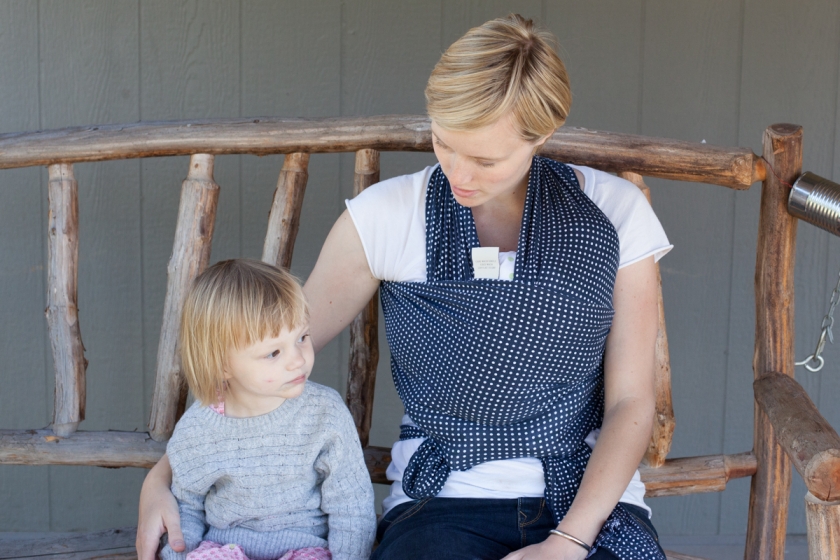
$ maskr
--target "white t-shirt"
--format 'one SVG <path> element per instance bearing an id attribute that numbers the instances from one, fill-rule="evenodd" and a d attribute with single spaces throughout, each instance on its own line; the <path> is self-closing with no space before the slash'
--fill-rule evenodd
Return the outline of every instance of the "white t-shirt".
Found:
<path id="1" fill-rule="evenodd" d="M 425 202 L 428 183 L 437 166 L 431 166 L 417 173 L 388 179 L 370 187 L 346 204 L 361 239 L 370 268 L 374 276 L 381 280 L 404 282 L 426 282 Z M 632 264 L 653 255 L 657 261 L 672 248 L 661 225 L 641 191 L 630 182 L 588 167 L 572 166 L 584 176 L 584 193 L 600 208 L 615 227 L 619 238 L 619 268 Z M 517 458 L 484 462 L 464 471 L 452 471 L 438 497 L 496 498 L 543 497 L 545 489 L 544 474 L 539 458 Z M 391 451 L 392 461 L 386 472 L 387 478 L 393 481 L 390 496 L 383 501 L 383 512 L 412 499 L 403 492 L 401 481 L 403 473 L 411 457 L 424 440 L 419 438 L 396 442 Z M 637 471 L 620 500 L 650 510 L 643 501 L 645 489 Z M 516 252 L 499 252 L 500 279 L 512 279 Z M 594 449 L 599 430 L 594 430 L 585 440 Z M 402 424 L 414 424 L 409 415 L 403 415 Z"/>

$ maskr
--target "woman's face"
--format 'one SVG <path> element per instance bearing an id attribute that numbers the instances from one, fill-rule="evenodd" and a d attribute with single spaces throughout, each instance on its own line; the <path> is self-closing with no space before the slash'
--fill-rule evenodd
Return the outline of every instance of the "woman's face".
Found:
<path id="1" fill-rule="evenodd" d="M 443 129 L 432 120 L 431 126 L 434 151 L 444 173 L 449 180 L 452 192 L 457 202 L 466 207 L 477 207 L 489 201 L 505 204 L 523 200 L 532 158 L 538 145 L 544 142 L 545 138 L 530 142 L 522 139 L 514 127 L 509 115 L 490 125 L 470 131 L 454 131 Z"/>

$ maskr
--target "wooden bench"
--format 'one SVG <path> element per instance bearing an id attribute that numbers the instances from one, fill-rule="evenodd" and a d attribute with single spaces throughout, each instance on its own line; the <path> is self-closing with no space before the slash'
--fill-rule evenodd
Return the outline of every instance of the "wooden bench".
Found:
<path id="1" fill-rule="evenodd" d="M 47 317 L 56 371 L 54 420 L 50 430 L 0 430 L 0 463 L 26 465 L 93 465 L 109 467 L 150 467 L 158 460 L 186 403 L 187 389 L 177 363 L 178 320 L 188 285 L 208 264 L 219 190 L 212 174 L 215 154 L 287 154 L 279 177 L 265 237 L 263 260 L 287 267 L 291 262 L 308 173 L 309 153 L 356 152 L 354 190 L 356 194 L 379 180 L 380 151 L 431 151 L 429 120 L 418 115 L 360 118 L 306 119 L 241 119 L 97 126 L 0 136 L 0 168 L 49 166 L 49 248 Z M 561 129 L 548 142 L 542 153 L 557 160 L 596 167 L 628 178 L 650 196 L 642 176 L 706 183 L 743 190 L 763 180 L 756 265 L 755 426 L 753 449 L 736 454 L 667 458 L 674 428 L 668 347 L 661 296 L 656 379 L 657 412 L 653 436 L 640 472 L 650 497 L 721 491 L 732 478 L 752 476 L 745 559 L 783 559 L 792 463 L 809 488 L 806 505 L 811 558 L 840 559 L 840 439 L 793 377 L 793 268 L 797 222 L 786 210 L 788 187 L 801 172 L 801 127 L 775 124 L 764 132 L 763 158 L 744 148 L 723 148 L 680 141 L 575 129 Z M 190 154 L 189 170 L 183 183 L 158 350 L 156 382 L 147 433 L 78 431 L 85 414 L 85 359 L 77 313 L 78 205 L 73 163 Z M 358 429 L 372 481 L 384 484 L 390 449 L 369 445 L 378 351 L 378 302 L 375 296 L 350 327 L 350 362 L 346 400 Z M 691 558 L 671 552 L 669 558 Z"/>

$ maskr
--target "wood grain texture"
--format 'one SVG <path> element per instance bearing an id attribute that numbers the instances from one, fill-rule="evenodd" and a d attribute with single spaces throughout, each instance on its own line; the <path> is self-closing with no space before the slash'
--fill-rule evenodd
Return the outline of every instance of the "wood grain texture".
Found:
<path id="1" fill-rule="evenodd" d="M 753 370 L 756 378 L 775 372 L 793 376 L 794 365 L 794 270 L 797 222 L 786 210 L 788 188 L 782 182 L 790 184 L 800 174 L 802 165 L 802 127 L 778 123 L 766 129 L 764 137 L 764 158 L 775 172 L 768 175 L 762 187 L 756 262 L 755 291 L 756 320 Z M 778 443 L 768 419 L 762 410 L 755 406 L 754 450 L 759 467 L 752 479 L 745 560 L 774 558 L 783 559 L 791 480 L 790 461 Z"/>
<path id="2" fill-rule="evenodd" d="M 728 348 L 729 337 L 732 246 L 735 201 L 745 193 L 705 185 L 652 179 L 647 181 L 653 193 L 653 206 L 674 249 L 660 261 L 667 318 L 672 375 L 672 399 L 677 421 L 670 457 L 738 452 L 752 447 L 751 429 L 747 439 L 727 446 L 723 442 L 732 427 L 725 421 L 728 380 L 740 381 L 742 370 L 727 370 L 727 358 L 738 349 Z M 738 106 L 741 5 L 737 2 L 694 2 L 682 0 L 646 0 L 634 19 L 625 22 L 632 29 L 613 41 L 640 33 L 642 59 L 636 81 L 641 83 L 638 90 L 625 92 L 638 102 L 639 133 L 718 145 L 739 145 L 737 114 Z M 657 500 L 651 503 L 659 534 L 701 535 L 745 531 L 747 494 L 743 480 L 721 492 L 677 499 Z M 741 491 L 730 510 L 737 523 L 722 524 L 720 502 Z M 750 403 L 751 395 L 745 394 L 735 407 Z M 772 121 L 763 122 L 752 132 L 757 133 Z M 625 59 L 635 55 L 635 51 L 621 54 Z M 604 86 L 619 90 L 618 82 Z M 744 349 L 750 354 L 751 340 Z"/>
<path id="3" fill-rule="evenodd" d="M 77 431 L 67 438 L 58 437 L 50 430 L 0 430 L 0 463 L 18 465 L 86 465 L 104 467 L 132 467 L 151 468 L 159 459 L 165 451 L 166 444 L 152 439 L 148 433 L 111 431 L 103 432 Z"/>
<path id="4" fill-rule="evenodd" d="M 55 389 L 53 431 L 64 438 L 74 432 L 85 416 L 85 373 L 87 367 L 78 319 L 77 289 L 78 277 L 78 231 L 79 227 L 78 204 L 78 187 L 71 164 L 57 164 L 49 166 L 49 226 L 48 302 L 46 314 L 50 335 L 55 373 Z"/>
<path id="5" fill-rule="evenodd" d="M 801 385 L 788 375 L 771 373 L 756 380 L 754 384 L 756 401 L 772 425 L 774 435 L 804 480 L 810 494 L 823 501 L 832 502 L 840 499 L 840 436 L 822 416 Z"/>
<path id="6" fill-rule="evenodd" d="M 372 115 L 392 113 L 423 113 L 425 108 L 424 90 L 429 74 L 442 53 L 439 44 L 442 12 L 440 3 L 429 4 L 422 2 L 393 2 L 389 0 L 359 0 L 344 4 L 342 9 L 341 50 L 341 115 Z M 362 148 L 382 149 L 376 146 L 359 146 L 350 151 Z M 415 71 L 404 72 L 409 67 Z"/>
<path id="7" fill-rule="evenodd" d="M 666 460 L 663 466 L 656 468 L 641 466 L 639 470 L 642 481 L 646 487 L 646 497 L 674 496 L 705 492 L 719 492 L 724 490 L 728 481 L 737 478 L 750 476 L 756 471 L 756 458 L 751 452 L 731 455 L 716 455 L 670 459 Z"/>
<path id="8" fill-rule="evenodd" d="M 648 466 L 656 468 L 663 465 L 672 445 L 673 433 L 676 425 L 672 401 L 671 380 L 671 372 L 668 341 L 666 328 L 661 276 L 659 264 L 655 264 L 657 280 L 659 322 L 655 350 L 655 371 L 654 386 L 656 403 L 653 431 L 648 449 L 645 455 L 644 461 Z M 619 172 L 619 176 L 633 183 L 643 192 L 649 203 L 651 203 L 650 189 L 645 183 L 642 176 L 631 172 Z"/>
<path id="9" fill-rule="evenodd" d="M 601 0 L 596 6 L 572 0 L 554 0 L 544 3 L 544 15 L 541 22 L 559 38 L 559 51 L 569 74 L 574 98 L 567 126 L 584 126 L 596 129 L 632 133 L 641 133 L 641 105 L 644 92 L 642 87 L 645 68 L 642 55 L 646 32 L 644 20 L 646 2 L 639 0 Z M 669 25 L 677 25 L 673 20 Z"/>
<path id="10" fill-rule="evenodd" d="M 533 20 L 539 24 L 545 25 L 543 14 L 543 2 L 539 0 L 443 0 L 441 4 L 440 33 L 440 53 L 445 50 L 471 28 L 479 26 L 492 19 L 502 17 L 513 12 Z"/>
<path id="11" fill-rule="evenodd" d="M 110 530 L 87 533 L 60 533 L 34 536 L 25 538 L 4 535 L 0 535 L 0 560 L 25 558 L 65 558 L 69 555 L 96 552 L 96 554 L 89 554 L 84 558 L 101 557 L 107 554 L 113 554 L 129 547 L 133 548 L 136 537 L 136 527 L 124 527 Z"/>
<path id="12" fill-rule="evenodd" d="M 93 166 L 74 165 L 79 187 L 80 239 L 78 301 L 88 364 L 86 375 L 86 417 L 83 425 L 86 430 L 130 430 L 144 427 L 147 416 L 142 402 L 143 381 L 142 282 L 140 239 L 141 226 L 139 162 L 115 161 Z M 84 0 L 77 2 L 45 0 L 37 3 L 39 30 L 39 89 L 27 93 L 39 100 L 40 128 L 84 125 L 89 123 L 135 122 L 141 118 L 138 110 L 139 66 L 138 3 L 134 0 Z M 137 513 L 129 497 L 136 490 L 139 470 L 106 471 L 80 467 L 48 467 L 49 516 L 48 527 L 55 531 L 128 524 Z M 104 498 L 125 495 L 123 499 Z"/>
<path id="13" fill-rule="evenodd" d="M 239 115 L 242 89 L 240 1 L 222 0 L 189 0 L 174 2 L 163 0 L 142 0 L 136 5 L 139 31 L 139 76 L 141 84 L 138 99 L 140 120 L 205 118 Z M 171 253 L 178 212 L 180 189 L 189 156 L 142 161 L 140 174 L 142 230 L 141 235 L 143 287 L 142 312 L 144 347 L 143 421 L 147 421 L 153 395 L 157 350 L 166 290 L 166 268 Z M 238 155 L 216 158 L 214 174 L 216 182 L 225 186 L 219 196 L 211 261 L 242 256 L 241 169 Z M 261 222 L 260 243 L 265 224 Z"/>
<path id="14" fill-rule="evenodd" d="M 680 553 L 665 549 L 664 551 L 666 555 L 667 560 L 704 560 L 703 558 L 685 554 Z"/>
<path id="15" fill-rule="evenodd" d="M 219 191 L 219 187 L 213 180 L 213 155 L 197 154 L 191 157 L 187 179 L 183 182 L 178 221 L 172 255 L 168 269 L 168 284 L 158 352 L 157 373 L 149 427 L 150 434 L 157 441 L 169 440 L 179 415 L 183 412 L 187 394 L 186 383 L 180 368 L 178 349 L 181 313 L 187 293 L 195 277 L 206 268 L 209 260 Z"/>
<path id="16" fill-rule="evenodd" d="M 809 560 L 840 560 L 840 501 L 823 501 L 808 493 L 805 497 L 805 507 L 808 537 Z"/>
<path id="17" fill-rule="evenodd" d="M 349 371 L 346 398 L 347 404 L 353 418 L 363 447 L 368 445 L 372 420 L 376 375 L 379 359 L 378 321 L 379 313 L 377 291 L 366 306 L 353 321 L 350 326 L 350 348 Z M 374 150 L 361 150 L 355 154 L 354 195 L 358 194 L 371 185 L 379 182 L 380 168 L 380 153 Z"/>
<path id="18" fill-rule="evenodd" d="M 37 167 L 0 173 L 0 257 L 0 317 L 14 317 L 14 327 L 0 329 L 0 377 L 4 382 L 0 395 L 0 426 L 7 428 L 25 428 L 48 425 L 54 396 L 51 385 L 54 377 L 50 363 L 49 339 L 43 313 L 46 306 L 46 237 L 48 180 L 45 172 Z M 0 131 L 33 130 L 40 127 L 38 91 L 39 71 L 38 30 L 38 4 L 25 0 L 0 1 L 0 50 L 3 54 L 3 73 L 15 79 L 0 79 Z M 0 486 L 6 506 L 0 513 L 0 527 L 7 531 L 21 531 L 31 527 L 46 527 L 50 518 L 50 478 L 48 470 L 0 466 Z"/>
<path id="19" fill-rule="evenodd" d="M 51 131 L 0 135 L 0 169 L 65 162 L 98 161 L 129 158 L 180 155 L 198 152 L 212 154 L 247 153 L 260 155 L 303 151 L 313 153 L 354 151 L 365 148 L 383 151 L 432 151 L 428 118 L 407 116 L 374 117 L 314 119 L 225 119 L 201 121 L 92 126 Z M 632 171 L 643 175 L 689 181 L 701 181 L 743 190 L 764 177 L 765 172 L 762 161 L 748 149 L 715 147 L 711 145 L 625 134 L 593 131 L 580 128 L 561 128 L 547 142 L 541 153 L 547 157 L 610 171 Z"/>
<path id="20" fill-rule="evenodd" d="M 838 77 L 840 62 L 840 3 L 833 0 L 803 0 L 793 3 L 782 0 L 749 1 L 743 2 L 739 143 L 761 153 L 759 130 L 774 122 L 789 122 L 801 125 L 804 131 L 803 169 L 830 177 L 837 163 L 835 138 Z M 813 351 L 819 323 L 825 313 L 829 294 L 835 283 L 840 254 L 836 248 L 837 238 L 803 224 L 797 231 L 796 280 L 796 355 L 800 360 Z M 751 311 L 752 305 L 743 305 L 751 298 L 748 291 L 754 272 L 749 262 L 756 240 L 759 192 L 739 199 L 739 211 L 734 220 L 738 234 L 733 244 L 734 291 L 731 300 L 737 307 L 733 311 L 731 353 L 742 347 L 752 335 L 751 321 L 740 321 L 741 313 Z M 840 397 L 838 378 L 830 369 L 815 375 L 798 368 L 797 378 L 826 418 L 836 427 L 840 425 L 836 403 Z M 804 502 L 798 498 L 807 491 L 800 477 L 794 475 L 791 494 L 794 498 L 789 505 L 788 533 L 805 533 Z M 751 391 L 752 381 L 738 375 L 750 364 L 751 356 L 737 360 L 729 370 L 731 379 L 727 394 L 730 403 L 742 402 Z M 751 410 L 731 406 L 726 431 L 737 435 L 752 429 Z M 835 343 L 826 357 L 830 364 L 840 360 L 840 348 Z M 723 511 L 734 511 L 735 502 L 729 502 Z M 742 448 L 743 438 L 731 444 Z M 805 82 L 810 94 L 802 95 Z"/>
<path id="21" fill-rule="evenodd" d="M 167 118 L 177 114 L 180 118 L 205 118 L 222 115 L 234 116 L 238 110 L 240 98 L 240 27 L 238 2 L 223 0 L 187 0 L 180 2 L 170 2 L 166 0 L 145 0 L 139 3 L 140 43 L 142 94 L 140 98 L 140 110 L 144 119 L 151 120 Z"/>
<path id="22" fill-rule="evenodd" d="M 293 253 L 299 227 L 301 210 L 308 178 L 308 171 L 309 153 L 294 153 L 286 156 L 278 179 L 273 202 L 270 212 L 262 256 L 262 261 L 287 269 L 291 267 Z"/>

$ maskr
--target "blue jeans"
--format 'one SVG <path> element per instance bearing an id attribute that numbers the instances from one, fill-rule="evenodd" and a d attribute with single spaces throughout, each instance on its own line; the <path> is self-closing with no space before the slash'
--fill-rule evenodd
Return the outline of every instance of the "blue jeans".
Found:
<path id="1" fill-rule="evenodd" d="M 497 560 L 518 549 L 544 541 L 556 524 L 543 498 L 494 499 L 447 498 L 428 498 L 398 505 L 389 511 L 380 521 L 377 532 L 378 545 L 370 560 Z M 624 505 L 658 541 L 658 536 L 644 509 L 625 503 Z M 617 560 L 608 550 L 600 549 L 589 559 L 604 560 Z"/>

